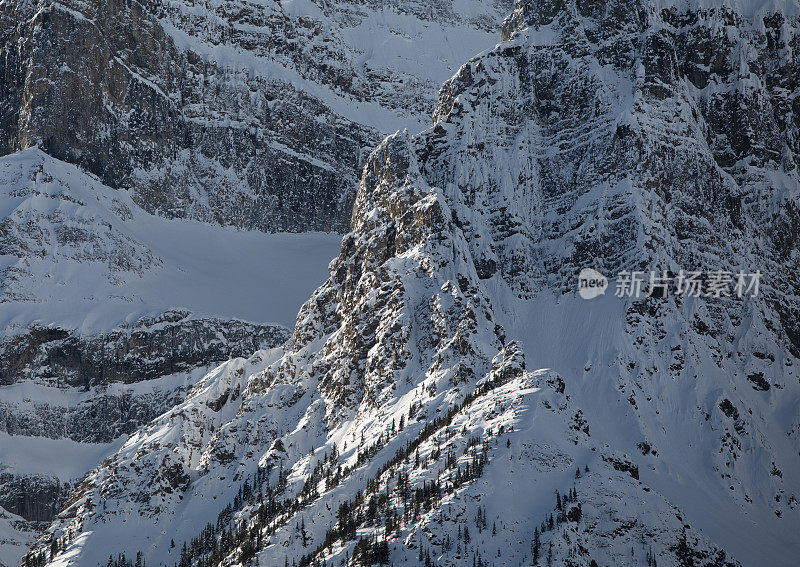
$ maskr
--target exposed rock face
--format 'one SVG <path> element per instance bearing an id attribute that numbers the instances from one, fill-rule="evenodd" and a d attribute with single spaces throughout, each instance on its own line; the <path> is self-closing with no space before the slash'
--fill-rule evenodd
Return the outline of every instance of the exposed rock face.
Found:
<path id="1" fill-rule="evenodd" d="M 219 362 L 283 344 L 289 336 L 288 328 L 278 324 L 245 322 L 232 317 L 236 304 L 250 306 L 249 300 L 259 300 L 263 309 L 251 318 L 262 321 L 280 299 L 291 304 L 293 294 L 277 286 L 281 278 L 263 278 L 270 272 L 312 277 L 312 282 L 292 281 L 292 287 L 309 290 L 324 277 L 329 252 L 312 252 L 306 262 L 320 264 L 313 270 L 299 269 L 290 260 L 292 246 L 304 243 L 299 250 L 317 246 L 330 250 L 339 237 L 322 235 L 290 236 L 241 231 L 194 222 L 153 217 L 137 206 L 126 192 L 112 190 L 93 177 L 34 148 L 0 159 L 0 255 L 0 489 L 0 504 L 13 514 L 0 516 L 0 564 L 17 565 L 34 535 L 65 503 L 66 491 L 119 445 L 125 436 L 183 400 L 192 384 Z M 197 311 L 171 309 L 174 305 L 192 305 Z M 276 247 L 287 247 L 287 252 L 273 254 Z"/>
<path id="2" fill-rule="evenodd" d="M 15 67 L 5 72 L 25 77 L 16 89 L 25 96 L 16 118 L 18 126 L 4 145 L 11 151 L 37 145 L 55 157 L 77 164 L 96 174 L 109 186 L 136 188 L 137 202 L 150 212 L 273 231 L 338 230 L 349 200 L 343 190 L 352 180 L 362 146 L 373 143 L 378 132 L 339 119 L 318 100 L 292 88 L 237 69 L 220 68 L 197 54 L 178 50 L 151 11 L 159 6 L 111 1 L 77 5 L 54 3 L 9 6 L 4 19 L 20 22 L 18 36 L 13 39 Z"/>
<path id="3" fill-rule="evenodd" d="M 187 312 L 169 312 L 157 318 L 143 319 L 127 328 L 120 328 L 106 334 L 87 336 L 61 329 L 34 327 L 29 332 L 5 339 L 1 345 L 3 385 L 29 380 L 41 385 L 64 390 L 65 395 L 73 389 L 88 393 L 78 405 L 64 405 L 60 403 L 33 402 L 29 399 L 0 401 L 0 430 L 14 436 L 44 437 L 53 439 L 66 438 L 83 443 L 109 443 L 123 435 L 127 435 L 181 401 L 185 394 L 185 387 L 143 392 L 123 388 L 109 389 L 115 382 L 128 385 L 209 367 L 233 357 L 248 356 L 258 350 L 280 346 L 290 337 L 285 327 L 274 325 L 257 325 L 243 322 L 195 319 Z"/>
<path id="4" fill-rule="evenodd" d="M 750 555 L 756 540 L 775 535 L 784 542 L 798 525 L 799 476 L 788 479 L 785 470 L 798 471 L 800 442 L 795 404 L 798 398 L 798 228 L 800 193 L 797 96 L 800 72 L 798 4 L 736 8 L 725 4 L 703 7 L 636 2 L 584 3 L 519 2 L 503 28 L 506 41 L 489 55 L 469 62 L 441 91 L 435 127 L 414 139 L 423 177 L 445 194 L 472 250 L 492 286 L 499 276 L 512 292 L 493 304 L 510 337 L 523 336 L 528 358 L 582 384 L 573 395 L 597 438 L 633 454 L 634 436 L 644 457 L 638 467 L 643 481 L 658 488 L 696 523 L 706 508 L 670 484 L 674 475 L 704 486 L 740 525 L 717 520 L 702 527 L 744 563 L 756 564 L 765 559 Z M 638 301 L 610 298 L 588 302 L 572 299 L 579 270 L 591 266 L 610 276 L 622 271 L 726 270 L 764 273 L 758 297 L 649 298 Z M 768 526 L 755 537 L 744 525 L 757 515 Z M 791 552 L 769 560 L 789 564 Z M 768 495 L 758 505 L 754 494 Z"/>
<path id="5" fill-rule="evenodd" d="M 447 0 L 432 4 L 403 1 L 392 4 L 310 3 L 301 10 L 272 1 L 265 4 L 91 1 L 4 2 L 0 14 L 0 126 L 0 152 L 5 153 L 37 145 L 50 154 L 98 175 L 107 185 L 134 189 L 136 202 L 150 212 L 268 231 L 346 231 L 358 171 L 369 148 L 400 124 L 419 124 L 432 112 L 434 87 L 452 73 L 450 66 L 496 42 L 496 27 L 511 3 L 470 1 L 468 14 L 462 14 Z M 385 34 L 388 40 L 377 43 L 373 34 Z M 420 46 L 409 54 L 409 41 Z"/>
<path id="6" fill-rule="evenodd" d="M 131 383 L 148 380 L 241 356 L 248 356 L 258 350 L 279 346 L 289 338 L 289 331 L 280 325 L 260 325 L 237 321 L 223 321 L 215 319 L 194 319 L 189 312 L 167 312 L 156 318 L 145 318 L 128 327 L 119 328 L 106 334 L 84 336 L 59 328 L 32 327 L 27 333 L 6 338 L 0 344 L 0 385 L 11 384 L 22 379 L 33 379 L 45 383 L 84 388 L 116 382 Z"/>
<path id="7" fill-rule="evenodd" d="M 796 86 L 778 86 L 797 74 L 798 11 L 793 7 L 746 12 L 725 6 L 672 8 L 644 2 L 544 3 L 520 1 L 502 29 L 507 42 L 467 63 L 441 90 L 433 127 L 415 136 L 396 134 L 378 146 L 365 166 L 348 233 L 327 281 L 302 308 L 288 353 L 235 362 L 207 379 L 185 403 L 150 423 L 90 477 L 38 544 L 39 554 L 56 539 L 56 562 L 68 556 L 91 565 L 111 553 L 144 551 L 149 561 L 169 563 L 177 558 L 160 532 L 187 542 L 187 555 L 214 564 L 244 562 L 256 552 L 265 563 L 321 561 L 354 564 L 418 562 L 429 556 L 439 564 L 460 565 L 479 557 L 499 566 L 544 562 L 627 565 L 658 564 L 790 564 L 796 558 L 800 475 L 796 336 L 798 252 L 793 244 L 798 197 Z M 765 282 L 756 297 L 678 297 L 578 299 L 574 292 L 577 272 L 588 265 L 610 275 L 621 270 L 762 270 Z M 158 526 L 131 538 L 122 526 L 143 515 Z M 235 384 L 244 392 L 240 400 L 210 403 Z M 528 372 L 532 364 L 559 370 Z M 230 525 L 238 535 L 216 537 Z"/>
<path id="8" fill-rule="evenodd" d="M 503 37 L 511 40 L 490 59 L 480 58 L 464 66 L 442 89 L 432 132 L 419 138 L 420 151 L 425 155 L 424 173 L 445 190 L 459 191 L 467 207 L 491 198 L 494 209 L 466 227 L 474 250 L 481 246 L 487 264 L 505 272 L 519 295 L 529 295 L 542 284 L 573 289 L 573 276 L 581 266 L 594 265 L 610 273 L 650 266 L 654 259 L 666 269 L 706 265 L 705 250 L 714 251 L 708 259 L 723 264 L 737 258 L 745 268 L 765 267 L 764 257 L 788 260 L 797 238 L 796 197 L 783 189 L 796 183 L 799 118 L 796 103 L 798 60 L 790 55 L 798 44 L 796 16 L 766 13 L 755 22 L 724 6 L 686 11 L 673 7 L 660 10 L 642 2 L 589 5 L 553 3 L 519 3 L 505 23 Z M 494 243 L 509 236 L 509 244 L 491 249 L 479 244 L 483 231 L 492 234 Z M 528 30 L 554 26 L 559 41 L 551 42 Z M 749 248 L 757 231 L 770 235 L 763 251 Z M 533 275 L 523 262 L 530 256 L 544 256 L 532 265 Z M 797 281 L 780 280 L 791 296 Z M 564 253 L 550 253 L 552 246 L 568 246 Z M 509 169 L 506 176 L 493 175 L 500 166 Z M 771 277 L 783 277 L 785 270 L 775 270 Z M 496 228 L 490 216 L 502 219 Z M 699 246 L 683 246 L 689 239 Z"/>
<path id="9" fill-rule="evenodd" d="M 202 374 L 219 362 L 283 344 L 289 336 L 288 330 L 279 325 L 257 325 L 243 322 L 192 318 L 189 312 L 168 312 L 159 317 L 142 319 L 134 324 L 108 333 L 88 336 L 58 328 L 33 327 L 27 332 L 11 336 L 0 342 L 3 394 L 0 403 L 0 444 L 4 448 L 0 457 L 0 506 L 27 521 L 16 525 L 23 532 L 37 532 L 45 527 L 65 504 L 70 490 L 99 459 L 119 447 L 120 440 L 184 399 L 195 376 Z M 48 451 L 52 457 L 48 458 L 41 451 Z"/>
<path id="10" fill-rule="evenodd" d="M 511 3 L 473 1 L 454 9 L 452 3 L 309 4 L 298 11 L 297 6 L 158 2 L 19 1 L 0 3 L 0 155 L 37 146 L 19 160 L 0 163 L 4 208 L 0 231 L 0 253 L 9 260 L 0 267 L 0 324 L 7 335 L 0 342 L 0 385 L 5 387 L 0 405 L 0 427 L 13 446 L 33 438 L 109 444 L 183 400 L 189 374 L 219 361 L 283 343 L 287 333 L 282 327 L 200 316 L 188 318 L 173 313 L 114 330 L 120 320 L 137 320 L 143 310 L 152 313 L 184 305 L 195 310 L 194 295 L 167 305 L 147 283 L 160 278 L 175 287 L 208 284 L 163 276 L 186 268 L 142 236 L 149 231 L 139 208 L 156 214 L 266 231 L 345 231 L 360 168 L 369 149 L 398 124 L 426 122 L 435 102 L 435 88 L 465 57 L 497 42 L 497 25 Z M 7 503 L 16 511 L 24 476 L 11 466 Z M 36 506 L 46 510 L 60 505 L 36 490 Z M 60 160 L 79 165 L 100 181 L 63 166 Z M 43 400 L 29 392 L 31 382 L 48 393 Z M 43 321 L 48 327 L 29 327 L 30 321 Z M 420 50 L 408 53 L 410 38 Z M 379 31 L 389 39 L 374 44 Z M 110 192 L 102 184 L 128 191 Z M 10 466 L 8 451 L 0 467 Z M 76 481 L 77 466 L 66 480 Z"/>
<path id="11" fill-rule="evenodd" d="M 42 546 L 56 537 L 67 553 L 88 565 L 112 548 L 130 555 L 143 548 L 150 560 L 171 561 L 170 543 L 144 530 L 122 537 L 117 527 L 133 517 L 147 517 L 159 530 L 189 541 L 208 522 L 225 526 L 233 519 L 253 528 L 253 540 L 224 543 L 215 551 L 199 546 L 191 552 L 218 560 L 241 560 L 254 545 L 268 562 L 308 555 L 334 562 L 368 552 L 354 545 L 356 529 L 384 534 L 383 514 L 398 520 L 388 533 L 394 542 L 393 559 L 414 561 L 421 547 L 430 552 L 484 513 L 502 529 L 485 530 L 481 519 L 474 544 L 445 552 L 437 560 L 455 565 L 504 541 L 502 563 L 516 564 L 531 553 L 529 536 L 553 508 L 546 503 L 559 485 L 576 483 L 586 498 L 565 514 L 562 528 L 546 536 L 565 554 L 582 547 L 586 557 L 633 565 L 628 545 L 643 533 L 653 534 L 660 558 L 671 559 L 684 527 L 679 511 L 638 481 L 630 457 L 594 442 L 580 410 L 573 406 L 564 380 L 553 372 L 525 373 L 525 358 L 517 343 L 505 341 L 503 328 L 495 322 L 491 298 L 448 201 L 424 180 L 410 139 L 400 134 L 382 143 L 369 160 L 354 209 L 353 232 L 344 238 L 340 257 L 331 265 L 331 276 L 300 312 L 291 351 L 283 356 L 265 353 L 246 363 L 236 361 L 206 378 L 185 402 L 130 438 L 120 452 L 88 477 L 70 505 L 42 539 Z M 724 557 L 701 534 L 691 531 L 686 550 L 698 558 Z M 536 513 L 509 504 L 513 494 L 526 494 L 543 507 Z M 242 398 L 217 404 L 221 391 L 243 390 Z M 179 523 L 167 511 L 179 506 L 185 511 Z M 630 503 L 628 510 L 609 504 L 609 497 Z M 531 481 L 547 494 L 547 501 L 530 490 Z M 212 485 L 220 503 L 206 498 Z M 105 513 L 96 504 L 111 500 Z M 385 492 L 389 497 L 378 505 L 376 498 Z M 612 514 L 612 523 L 598 521 Z"/>
<path id="12" fill-rule="evenodd" d="M 6 510 L 29 521 L 31 526 L 46 527 L 46 523 L 52 520 L 64 504 L 71 488 L 69 483 L 63 484 L 56 478 L 40 475 L 17 476 L 5 474 L 0 474 L 0 505 Z"/>
<path id="13" fill-rule="evenodd" d="M 798 285 L 797 214 L 800 195 L 797 94 L 799 6 L 704 7 L 622 0 L 602 3 L 520 1 L 502 28 L 506 42 L 468 62 L 441 90 L 433 127 L 417 135 L 397 134 L 380 144 L 367 161 L 340 256 L 330 265 L 330 277 L 301 309 L 289 348 L 230 362 L 206 376 L 183 403 L 146 425 L 88 477 L 38 543 L 27 563 L 72 561 L 91 566 L 113 554 L 143 551 L 149 564 L 201 558 L 210 564 L 241 564 L 258 553 L 260 563 L 325 561 L 350 564 L 489 561 L 495 565 L 555 564 L 664 565 L 792 565 L 799 554 L 800 432 L 797 342 Z M 765 278 L 756 297 L 576 298 L 576 273 L 589 265 L 610 276 L 621 270 L 760 270 Z"/>

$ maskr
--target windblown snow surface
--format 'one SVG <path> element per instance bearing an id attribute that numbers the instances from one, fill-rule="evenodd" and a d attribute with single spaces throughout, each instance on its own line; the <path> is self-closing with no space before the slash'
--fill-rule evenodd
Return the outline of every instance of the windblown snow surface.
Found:
<path id="1" fill-rule="evenodd" d="M 320 233 L 274 234 L 215 226 L 196 221 L 177 219 L 168 220 L 146 213 L 133 203 L 127 192 L 110 189 L 74 166 L 57 161 L 35 148 L 0 158 L 0 214 L 3 220 L 4 240 L 0 268 L 3 277 L 0 304 L 0 323 L 6 334 L 27 328 L 33 322 L 75 329 L 88 333 L 109 330 L 118 324 L 160 314 L 169 309 L 187 309 L 199 317 L 238 318 L 260 323 L 276 323 L 292 328 L 299 306 L 325 277 L 328 262 L 338 251 L 341 235 Z"/>
<path id="2" fill-rule="evenodd" d="M 371 152 L 362 173 L 349 230 L 324 282 L 301 308 L 287 346 L 231 360 L 206 375 L 182 402 L 134 434 L 73 492 L 68 506 L 38 539 L 30 563 L 92 566 L 141 551 L 149 565 L 197 564 L 444 565 L 795 565 L 800 552 L 800 337 L 799 220 L 798 4 L 682 3 L 519 0 L 503 26 L 503 43 L 469 61 L 441 88 L 433 126 L 415 135 L 399 131 Z M 757 297 L 577 298 L 576 275 L 588 265 L 610 275 L 623 270 L 759 270 L 767 276 Z"/>
<path id="3" fill-rule="evenodd" d="M 187 220 L 169 220 L 146 213 L 133 203 L 127 192 L 113 190 L 74 166 L 57 161 L 35 148 L 0 158 L 1 275 L 0 316 L 4 353 L 24 359 L 30 353 L 13 347 L 14 340 L 23 341 L 38 329 L 56 329 L 97 342 L 105 334 L 156 333 L 168 324 L 189 326 L 193 320 L 212 321 L 231 330 L 243 319 L 259 325 L 275 324 L 277 336 L 286 336 L 304 299 L 326 276 L 326 265 L 339 249 L 340 234 L 274 234 L 239 230 Z M 29 374 L 4 376 L 0 384 L 0 498 L 4 505 L 24 507 L 33 519 L 47 516 L 41 511 L 64 500 L 57 493 L 67 491 L 104 458 L 118 449 L 131 429 L 182 400 L 191 387 L 213 366 L 204 363 L 138 383 L 86 383 L 80 387 L 57 369 L 33 368 Z M 0 519 L 0 565 L 18 565 L 42 520 L 30 522 L 5 511 Z M 176 313 L 177 321 L 141 324 L 147 317 L 156 319 L 165 312 Z M 219 344 L 220 355 L 215 364 L 229 357 L 225 344 Z M 204 339 L 225 343 L 221 330 L 217 336 Z M 4 370 L 13 363 L 4 360 Z"/>

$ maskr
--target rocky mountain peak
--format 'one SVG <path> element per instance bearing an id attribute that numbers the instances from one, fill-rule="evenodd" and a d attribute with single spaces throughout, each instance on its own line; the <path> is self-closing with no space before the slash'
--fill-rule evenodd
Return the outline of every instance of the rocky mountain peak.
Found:
<path id="1" fill-rule="evenodd" d="M 184 401 L 130 437 L 118 452 L 91 473 L 27 558 L 26 565 L 105 562 L 109 554 L 144 555 L 149 563 L 243 564 L 250 561 L 303 564 L 534 564 L 790 565 L 797 553 L 800 444 L 797 320 L 797 227 L 798 193 L 796 95 L 798 19 L 792 4 L 780 7 L 521 2 L 504 24 L 503 42 L 470 60 L 441 88 L 433 126 L 417 134 L 398 132 L 379 143 L 365 161 L 347 234 L 324 282 L 301 309 L 288 346 L 228 362 L 207 375 Z M 762 288 L 753 294 L 646 294 L 624 293 L 622 272 L 663 273 L 671 280 L 683 270 L 763 273 Z M 609 277 L 608 292 L 591 300 L 576 295 L 577 274 L 588 266 Z M 153 524 L 131 533 L 127 525 Z"/>

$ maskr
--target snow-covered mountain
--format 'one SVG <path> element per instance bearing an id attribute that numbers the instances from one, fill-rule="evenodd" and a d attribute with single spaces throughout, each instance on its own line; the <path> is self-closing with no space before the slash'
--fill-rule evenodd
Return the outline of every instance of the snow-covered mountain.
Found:
<path id="1" fill-rule="evenodd" d="M 470 60 L 441 89 L 432 127 L 415 135 L 402 131 L 381 142 L 366 161 L 347 234 L 325 282 L 302 307 L 288 346 L 229 361 L 204 377 L 183 402 L 135 433 L 72 494 L 68 506 L 40 538 L 25 565 L 126 564 L 140 553 L 149 565 L 283 564 L 592 565 L 794 565 L 800 550 L 800 357 L 799 146 L 800 4 L 784 3 L 520 0 L 503 25 L 503 44 Z M 602 296 L 588 302 L 575 294 L 578 272 L 588 266 L 610 276 L 621 271 L 725 270 L 763 273 L 758 295 L 637 297 Z"/>
<path id="2" fill-rule="evenodd" d="M 272 232 L 346 231 L 359 169 L 372 147 L 384 136 L 401 127 L 423 128 L 434 108 L 436 90 L 467 58 L 498 43 L 498 25 L 511 6 L 510 0 L 458 0 L 369 2 L 296 0 L 230 1 L 2 0 L 0 8 L 0 154 L 39 145 L 45 152 L 97 174 L 108 186 L 131 188 L 136 202 L 150 212 Z"/>
<path id="3" fill-rule="evenodd" d="M 36 533 L 30 533 L 29 523 L 23 518 L 10 513 L 4 509 L 0 509 L 0 553 L 3 557 L 2 561 L 7 562 L 11 565 L 11 560 L 23 556 L 34 541 Z"/>
<path id="4" fill-rule="evenodd" d="M 278 346 L 287 339 L 299 305 L 324 277 L 329 257 L 338 249 L 340 237 L 334 234 L 269 235 L 150 215 L 137 206 L 127 192 L 112 190 L 97 179 L 34 148 L 0 159 L 0 255 L 0 505 L 5 510 L 0 518 L 0 564 L 16 565 L 37 533 L 61 509 L 71 488 L 106 456 L 117 450 L 129 433 L 182 401 L 193 384 L 212 368 L 232 356 L 249 356 L 256 350 Z"/>
<path id="5" fill-rule="evenodd" d="M 360 167 L 377 141 L 402 126 L 417 131 L 429 124 L 439 86 L 467 58 L 498 43 L 500 22 L 511 7 L 510 0 L 355 2 L 282 1 L 246 2 L 0 0 L 0 157 L 0 316 L 0 498 L 3 516 L 0 564 L 16 564 L 35 530 L 61 507 L 71 487 L 132 431 L 182 400 L 191 386 L 216 363 L 282 343 L 294 323 L 298 308 L 319 283 L 348 223 Z M 53 472 L 49 453 L 69 455 L 68 473 Z"/>

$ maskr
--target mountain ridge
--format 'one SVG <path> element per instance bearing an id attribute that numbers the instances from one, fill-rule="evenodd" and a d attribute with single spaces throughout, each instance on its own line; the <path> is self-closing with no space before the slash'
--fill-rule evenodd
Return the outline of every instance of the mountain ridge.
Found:
<path id="1" fill-rule="evenodd" d="M 270 232 L 345 231 L 358 174 L 367 150 L 400 124 L 424 127 L 434 103 L 432 92 L 462 59 L 497 42 L 493 35 L 510 2 L 462 1 L 457 11 L 449 0 L 438 0 L 434 9 L 410 0 L 361 6 L 346 2 L 238 4 L 213 0 L 201 3 L 161 2 L 72 1 L 10 2 L 3 2 L 3 75 L 8 77 L 7 88 L 0 92 L 5 136 L 0 142 L 4 154 L 37 145 L 58 159 L 81 166 L 111 187 L 132 189 L 136 203 L 151 213 Z"/>
<path id="2" fill-rule="evenodd" d="M 3 210 L 0 281 L 0 433 L 0 503 L 8 512 L 0 558 L 3 564 L 17 564 L 36 535 L 62 507 L 70 489 L 108 454 L 116 451 L 127 435 L 183 400 L 192 384 L 221 361 L 280 345 L 288 338 L 298 304 L 324 275 L 324 266 L 339 240 L 338 234 L 268 235 L 151 216 L 139 208 L 126 193 L 106 187 L 97 179 L 34 148 L 0 158 L 0 206 Z M 243 321 L 232 316 L 246 314 L 250 320 L 278 319 L 285 324 Z M 252 311 L 253 299 L 260 298 L 261 310 Z M 59 455 L 59 466 L 54 469 L 52 455 Z"/>
<path id="3" fill-rule="evenodd" d="M 185 402 L 154 420 L 90 475 L 26 558 L 26 565 L 105 562 L 109 555 L 143 553 L 148 563 L 230 565 L 258 561 L 435 564 L 640 564 L 791 565 L 797 551 L 800 444 L 797 322 L 798 150 L 798 18 L 787 11 L 668 5 L 624 0 L 601 3 L 519 1 L 503 27 L 504 42 L 471 60 L 441 89 L 433 126 L 414 136 L 404 131 L 388 137 L 372 151 L 362 171 L 350 226 L 326 281 L 301 308 L 291 340 L 285 347 L 223 364 L 205 378 Z M 611 276 L 624 270 L 759 270 L 766 276 L 756 297 L 617 297 L 611 293 L 588 302 L 575 295 L 576 275 L 586 266 Z"/>

